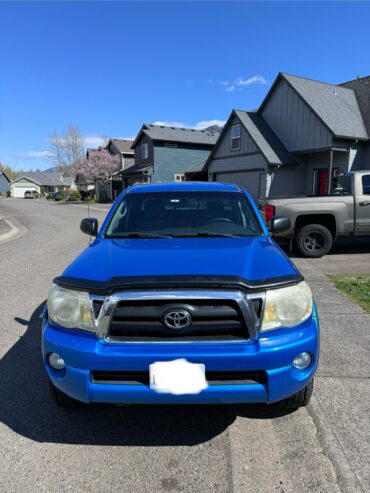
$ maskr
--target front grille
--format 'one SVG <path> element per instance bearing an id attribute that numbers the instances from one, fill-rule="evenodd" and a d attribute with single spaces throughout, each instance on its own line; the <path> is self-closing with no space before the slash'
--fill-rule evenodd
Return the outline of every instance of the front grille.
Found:
<path id="1" fill-rule="evenodd" d="M 237 302 L 233 300 L 187 300 L 176 299 L 176 302 L 167 300 L 147 300 L 124 300 L 119 302 L 114 309 L 110 323 L 107 340 L 134 341 L 222 341 L 240 341 L 249 339 L 249 331 Z M 184 310 L 191 314 L 192 321 L 188 327 L 180 329 L 168 328 L 164 322 L 165 315 L 173 310 Z M 257 314 L 260 309 L 260 305 L 257 301 L 255 308 Z"/>
<path id="2" fill-rule="evenodd" d="M 266 372 L 262 371 L 206 371 L 206 380 L 210 386 L 221 385 L 248 385 L 258 383 L 265 384 L 267 380 Z M 149 386 L 149 371 L 91 371 L 91 379 L 92 383 L 101 384 L 135 385 Z"/>

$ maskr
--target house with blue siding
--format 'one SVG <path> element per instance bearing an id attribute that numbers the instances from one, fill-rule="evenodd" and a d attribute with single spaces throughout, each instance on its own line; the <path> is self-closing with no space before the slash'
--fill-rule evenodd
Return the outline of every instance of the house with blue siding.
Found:
<path id="1" fill-rule="evenodd" d="M 135 155 L 135 164 L 128 169 L 124 170 L 120 173 L 124 184 L 124 188 L 136 183 L 159 183 L 185 180 L 185 173 L 199 163 L 206 161 L 220 134 L 221 129 L 213 127 L 202 130 L 198 130 L 147 124 L 144 123 L 132 145 Z"/>
<path id="2" fill-rule="evenodd" d="M 233 110 L 218 140 L 203 169 L 208 170 L 208 180 L 239 184 L 249 191 L 256 202 L 273 197 L 282 197 L 312 195 L 326 195 L 332 192 L 336 176 L 349 171 L 370 169 L 370 77 L 361 78 L 338 85 L 330 84 L 280 72 L 257 111 Z"/>
<path id="3" fill-rule="evenodd" d="M 0 195 L 5 195 L 7 191 L 9 188 L 10 181 L 6 174 L 4 172 L 0 172 Z"/>

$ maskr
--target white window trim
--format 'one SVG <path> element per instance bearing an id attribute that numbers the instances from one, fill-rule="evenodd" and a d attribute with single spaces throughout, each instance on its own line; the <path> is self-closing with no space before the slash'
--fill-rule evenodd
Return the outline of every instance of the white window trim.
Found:
<path id="1" fill-rule="evenodd" d="M 175 183 L 176 182 L 181 182 L 185 181 L 185 173 L 176 173 L 174 176 Z"/>
<path id="2" fill-rule="evenodd" d="M 230 147 L 231 151 L 233 151 L 240 150 L 241 144 L 241 124 L 235 124 L 231 126 L 230 137 Z M 235 128 L 238 127 L 239 129 L 239 136 L 237 137 L 233 137 L 233 128 Z M 239 146 L 237 147 L 233 147 L 233 141 L 238 139 L 239 141 Z"/>

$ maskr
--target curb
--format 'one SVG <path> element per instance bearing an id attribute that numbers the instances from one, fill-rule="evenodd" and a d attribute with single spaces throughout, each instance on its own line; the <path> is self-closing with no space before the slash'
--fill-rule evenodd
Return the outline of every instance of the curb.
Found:
<path id="1" fill-rule="evenodd" d="M 10 230 L 0 236 L 0 244 L 4 243 L 16 237 L 18 237 L 22 236 L 27 232 L 27 228 L 26 228 L 16 221 L 14 220 L 11 221 L 5 218 L 0 216 L 0 220 L 4 222 L 9 226 Z"/>

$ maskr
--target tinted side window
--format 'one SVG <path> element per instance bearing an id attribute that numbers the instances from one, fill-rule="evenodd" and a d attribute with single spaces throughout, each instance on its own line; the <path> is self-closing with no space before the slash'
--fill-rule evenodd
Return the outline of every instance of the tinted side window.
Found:
<path id="1" fill-rule="evenodd" d="M 368 195 L 370 195 L 370 175 L 364 175 L 362 178 L 362 180 L 363 194 Z"/>

